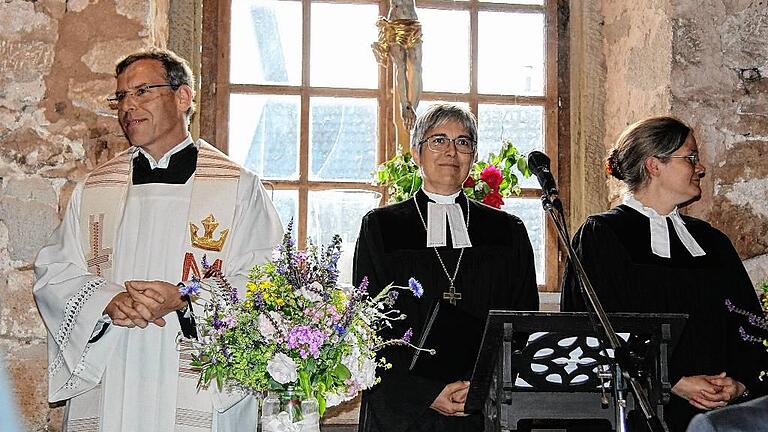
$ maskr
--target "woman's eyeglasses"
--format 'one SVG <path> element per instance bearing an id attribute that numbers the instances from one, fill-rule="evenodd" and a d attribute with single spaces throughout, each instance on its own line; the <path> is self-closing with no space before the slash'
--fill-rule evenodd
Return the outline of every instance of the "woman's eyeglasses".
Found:
<path id="1" fill-rule="evenodd" d="M 700 161 L 699 154 L 697 153 L 691 153 L 693 154 L 683 156 L 677 155 L 663 156 L 662 158 L 682 159 L 686 159 L 690 162 L 692 166 L 696 167 L 699 163 Z"/>
<path id="2" fill-rule="evenodd" d="M 475 152 L 475 142 L 471 139 L 467 137 L 459 137 L 452 139 L 442 135 L 433 135 L 421 141 L 419 144 L 427 143 L 430 150 L 434 152 L 444 152 L 452 141 L 454 144 L 458 153 L 471 154 Z"/>

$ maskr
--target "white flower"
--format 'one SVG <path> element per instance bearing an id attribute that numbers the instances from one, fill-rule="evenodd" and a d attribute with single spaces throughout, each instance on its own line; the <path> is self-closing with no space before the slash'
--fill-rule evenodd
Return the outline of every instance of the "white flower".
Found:
<path id="1" fill-rule="evenodd" d="M 273 358 L 268 361 L 267 366 L 267 371 L 274 380 L 281 384 L 285 384 L 290 382 L 294 382 L 297 378 L 297 365 L 290 357 L 283 353 L 277 353 Z"/>
<path id="2" fill-rule="evenodd" d="M 353 348 L 350 353 L 342 358 L 342 364 L 348 368 L 351 374 L 352 380 L 356 381 L 362 390 L 370 388 L 375 384 L 376 378 L 376 370 L 377 364 L 375 359 L 363 356 L 357 344 L 353 344 Z"/>
<path id="3" fill-rule="evenodd" d="M 329 408 L 338 405 L 343 402 L 344 402 L 344 398 L 337 393 L 333 392 L 328 392 L 325 394 L 326 402 L 326 407 Z"/>
<path id="4" fill-rule="evenodd" d="M 265 339 L 270 340 L 274 340 L 274 335 L 277 331 L 277 330 L 270 320 L 263 314 L 260 314 L 258 318 L 258 331 Z"/>
<path id="5" fill-rule="evenodd" d="M 297 294 L 311 302 L 319 302 L 322 300 L 322 296 L 313 291 L 323 291 L 323 286 L 319 282 L 315 281 L 308 287 L 302 287 L 301 289 L 297 290 Z M 311 288 L 312 290 L 308 289 Z"/>
<path id="6" fill-rule="evenodd" d="M 356 381 L 360 384 L 361 389 L 366 389 L 370 388 L 374 386 L 376 381 L 376 369 L 377 365 L 374 359 L 366 357 L 362 361 L 362 365 L 360 369 L 360 375 L 356 377 Z"/>

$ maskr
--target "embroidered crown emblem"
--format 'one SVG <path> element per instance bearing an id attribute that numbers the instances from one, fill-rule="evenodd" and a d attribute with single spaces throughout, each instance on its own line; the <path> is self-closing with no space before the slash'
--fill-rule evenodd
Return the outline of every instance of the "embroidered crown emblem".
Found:
<path id="1" fill-rule="evenodd" d="M 199 227 L 193 223 L 189 223 L 191 238 L 191 242 L 193 246 L 201 249 L 220 252 L 229 233 L 229 229 L 222 230 L 219 239 L 213 239 L 214 231 L 218 228 L 219 224 L 211 213 L 206 218 L 201 221 L 204 228 L 204 233 L 202 237 L 198 235 Z"/>

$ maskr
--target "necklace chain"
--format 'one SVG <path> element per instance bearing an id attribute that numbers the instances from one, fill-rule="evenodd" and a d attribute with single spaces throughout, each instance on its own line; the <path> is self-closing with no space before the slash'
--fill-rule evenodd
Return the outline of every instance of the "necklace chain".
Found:
<path id="1" fill-rule="evenodd" d="M 451 287 L 455 287 L 454 282 L 457 276 L 460 265 L 464 254 L 465 248 L 461 248 L 461 251 L 457 261 L 455 269 L 452 277 L 436 247 L 432 247 L 444 272 L 449 281 Z M 416 200 L 416 195 L 414 195 L 412 199 L 417 210 L 419 217 L 426 232 L 428 232 L 428 227 Z M 469 201 L 468 197 L 464 195 L 466 200 L 467 208 L 466 228 L 468 229 L 469 224 L 470 210 Z"/>

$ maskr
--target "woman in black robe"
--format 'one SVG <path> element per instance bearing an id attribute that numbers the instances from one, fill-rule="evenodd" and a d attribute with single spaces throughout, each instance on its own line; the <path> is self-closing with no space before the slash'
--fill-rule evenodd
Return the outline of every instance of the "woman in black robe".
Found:
<path id="1" fill-rule="evenodd" d="M 757 391 L 761 349 L 742 340 L 738 328 L 745 323 L 735 314 L 729 313 L 725 305 L 726 298 L 745 310 L 760 314 L 760 306 L 751 282 L 734 247 L 724 234 L 704 221 L 678 213 L 678 207 L 698 198 L 701 193 L 699 182 L 706 171 L 700 162 L 695 138 L 690 128 L 678 120 L 666 116 L 639 121 L 624 132 L 607 158 L 606 171 L 624 183 L 627 189 L 623 204 L 604 213 L 590 216 L 574 236 L 573 244 L 604 308 L 607 312 L 684 313 L 689 316 L 678 344 L 671 356 L 669 374 L 673 396 L 665 411 L 665 419 L 672 432 L 682 432 L 695 414 L 746 399 L 749 393 Z M 576 274 L 569 263 L 563 281 L 561 307 L 563 311 L 586 311 Z"/>
<path id="2" fill-rule="evenodd" d="M 381 383 L 363 395 L 359 430 L 367 432 L 444 431 L 483 431 L 483 418 L 481 414 L 465 415 L 464 408 L 471 366 L 464 366 L 475 357 L 486 315 L 490 309 L 538 310 L 538 298 L 532 249 L 526 230 L 519 218 L 469 199 L 462 193 L 462 186 L 476 157 L 477 123 L 470 112 L 452 105 L 434 105 L 417 120 L 412 141 L 412 153 L 421 170 L 423 186 L 412 199 L 372 211 L 364 217 L 355 253 L 353 279 L 357 283 L 367 276 L 371 293 L 375 294 L 388 284 L 407 285 L 411 276 L 421 282 L 424 292 L 421 298 L 401 294 L 394 306 L 408 317 L 397 322 L 385 338 L 400 338 L 409 327 L 413 330 L 413 342 L 418 342 L 436 302 L 441 302 L 440 314 L 461 323 L 449 331 L 437 325 L 432 326 L 426 348 L 451 349 L 449 359 L 411 370 L 414 351 L 398 345 L 385 350 L 383 355 L 393 365 L 390 370 L 382 371 Z M 428 354 L 422 353 L 418 362 L 431 361 Z M 462 297 L 451 302 L 451 290 Z"/>

